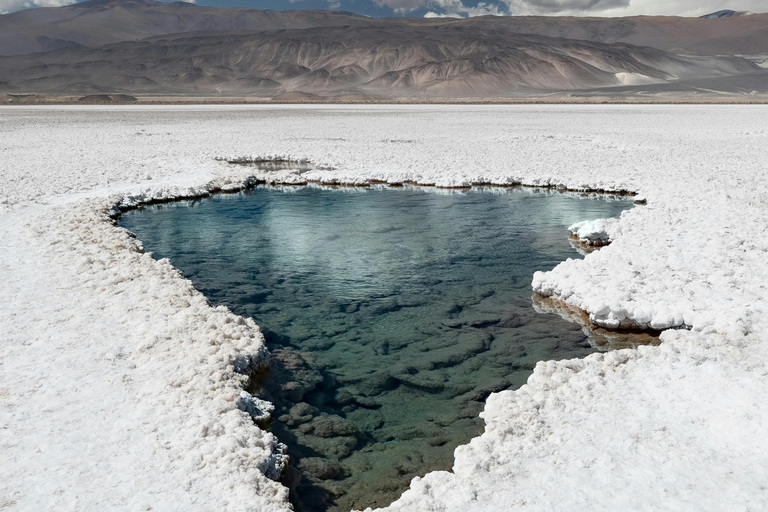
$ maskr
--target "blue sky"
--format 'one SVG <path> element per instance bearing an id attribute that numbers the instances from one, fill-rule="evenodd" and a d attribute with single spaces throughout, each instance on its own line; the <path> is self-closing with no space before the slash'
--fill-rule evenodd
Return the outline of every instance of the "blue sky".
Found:
<path id="1" fill-rule="evenodd" d="M 284 0 L 199 0 L 195 3 L 202 5 L 227 7 L 242 6 L 279 10 L 288 9 L 327 9 L 331 7 L 335 7 L 344 10 L 375 17 L 384 17 L 396 15 L 393 9 L 384 5 L 378 5 L 369 0 L 342 0 L 335 2 L 338 6 L 332 5 L 334 2 L 323 0 L 298 0 L 291 2 Z M 422 15 L 427 11 L 424 9 L 419 9 L 425 12 L 419 13 Z M 410 15 L 420 15 L 415 12 Z"/>
<path id="2" fill-rule="evenodd" d="M 194 0 L 201 5 L 228 7 L 235 6 L 281 10 L 288 9 L 339 9 L 376 17 L 391 16 L 424 16 L 447 15 L 466 17 L 486 14 L 507 15 L 561 15 L 594 16 L 661 15 L 696 16 L 724 9 L 731 9 L 739 11 L 768 12 L 768 0 L 250 0 Z M 0 0 L 0 13 L 17 11 L 21 9 L 39 7 L 53 7 L 71 4 L 78 0 Z"/>

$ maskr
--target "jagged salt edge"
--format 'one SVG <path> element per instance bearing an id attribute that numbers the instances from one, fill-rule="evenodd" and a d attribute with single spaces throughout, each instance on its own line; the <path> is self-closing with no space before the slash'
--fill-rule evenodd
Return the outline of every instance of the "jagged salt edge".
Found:
<path id="1" fill-rule="evenodd" d="M 139 194 L 114 197 L 104 202 L 95 201 L 102 220 L 111 223 L 110 219 L 121 210 L 148 203 L 206 196 L 221 191 L 235 191 L 261 181 L 262 176 L 256 173 L 245 178 L 241 177 L 220 178 L 199 186 L 157 186 Z M 395 175 L 388 175 L 390 183 L 398 183 L 400 176 L 417 184 L 450 187 L 483 184 L 508 185 L 517 181 L 511 178 L 501 179 L 497 177 L 477 177 L 473 179 L 449 178 L 421 183 L 411 175 Z M 269 408 L 243 391 L 244 381 L 235 376 L 236 388 L 240 387 L 238 395 L 232 397 L 230 407 L 239 410 L 249 411 L 246 424 L 250 429 L 259 430 L 252 422 L 250 416 L 263 420 L 265 410 Z M 281 462 L 279 444 L 272 444 L 272 452 L 258 468 L 262 473 L 275 477 Z M 313 171 L 320 182 L 329 184 L 350 183 L 345 178 L 331 177 L 321 171 Z M 567 187 L 559 183 L 554 184 L 549 180 L 532 180 L 532 183 L 520 183 L 528 186 L 563 189 Z M 245 362 L 241 357 L 230 361 L 226 364 L 236 372 L 246 367 L 252 367 L 255 361 Z M 261 353 L 263 343 L 258 332 L 258 327 L 249 318 L 246 322 L 247 327 L 256 333 L 261 344 L 248 348 L 255 353 Z M 158 260 L 155 265 L 167 267 L 175 273 L 175 277 L 187 285 L 191 286 L 167 260 Z M 211 309 L 233 319 L 236 323 L 244 320 L 225 309 L 220 307 Z M 355 173 L 356 183 L 366 183 L 375 178 Z M 298 160 L 291 157 L 271 157 L 272 160 Z M 133 240 L 136 251 L 140 251 L 141 247 L 138 241 Z M 266 161 L 267 157 L 256 157 L 261 161 Z M 258 364 L 264 364 L 262 358 Z M 119 243 L 112 247 L 120 247 Z M 127 231 L 124 235 L 130 237 Z M 131 250 L 129 242 L 127 247 Z M 611 361 L 613 356 L 607 359 Z"/>
<path id="2" fill-rule="evenodd" d="M 142 243 L 127 230 L 116 226 L 114 219 L 121 211 L 145 204 L 203 197 L 217 192 L 238 190 L 251 185 L 250 181 L 241 177 L 219 178 L 199 186 L 160 186 L 138 194 L 113 196 L 105 199 L 90 199 L 64 207 L 65 212 L 56 222 L 75 228 L 74 236 L 66 237 L 71 245 L 88 250 L 90 266 L 94 255 L 106 262 L 122 259 L 125 264 L 134 267 L 131 273 L 141 279 L 162 278 L 162 293 L 180 299 L 178 303 L 165 305 L 177 313 L 167 312 L 167 316 L 180 313 L 189 308 L 195 308 L 195 320 L 207 319 L 200 329 L 209 328 L 207 339 L 189 340 L 180 350 L 191 353 L 196 349 L 208 354 L 207 363 L 195 365 L 195 374 L 206 382 L 198 390 L 197 408 L 204 404 L 210 408 L 210 417 L 220 417 L 219 427 L 206 426 L 203 437 L 190 435 L 200 443 L 187 454 L 187 458 L 197 456 L 208 460 L 201 465 L 223 466 L 225 472 L 240 466 L 240 472 L 250 466 L 264 477 L 252 473 L 243 479 L 252 491 L 229 497 L 242 503 L 251 502 L 246 510 L 289 510 L 287 489 L 274 481 L 279 478 L 288 461 L 284 446 L 273 434 L 261 430 L 254 422 L 268 419 L 273 409 L 272 404 L 256 397 L 245 391 L 250 375 L 263 369 L 269 358 L 263 336 L 253 319 L 236 315 L 224 306 L 210 307 L 207 298 L 166 259 L 154 260 L 152 253 L 144 253 Z M 222 480 L 222 495 L 234 491 L 228 479 Z M 189 386 L 189 375 L 176 376 L 185 380 Z M 212 375 L 218 377 L 216 383 L 209 381 Z M 205 347 L 216 346 L 215 354 Z M 207 485 L 215 487 L 218 483 L 208 481 Z M 198 430 L 202 425 L 186 426 Z M 190 482 L 197 477 L 189 474 Z M 240 439 L 233 448 L 231 442 Z M 232 424 L 233 414 L 238 423 Z"/>
<path id="3" fill-rule="evenodd" d="M 245 178 L 241 176 L 215 180 L 200 186 L 181 187 L 177 186 L 153 188 L 140 194 L 115 197 L 103 202 L 94 199 L 98 221 L 109 223 L 111 228 L 118 231 L 122 230 L 111 225 L 111 218 L 123 208 L 128 208 L 152 202 L 167 201 L 196 197 L 203 197 L 219 191 L 235 191 L 260 181 L 258 173 Z M 564 368 L 572 372 L 574 368 L 599 362 L 612 366 L 623 363 L 636 356 L 624 355 L 592 356 L 583 362 L 548 362 L 539 364 L 529 384 L 513 395 L 508 393 L 494 394 L 489 399 L 489 404 L 483 416 L 489 424 L 489 432 L 493 430 L 493 424 L 499 417 L 499 400 L 508 400 L 514 395 L 514 401 L 519 401 L 528 392 L 533 392 L 538 381 L 546 381 L 542 376 L 544 371 L 547 378 Z M 261 417 L 257 411 L 263 412 L 266 407 L 249 396 L 241 389 L 245 382 L 234 375 L 235 389 L 241 388 L 236 395 L 232 395 L 229 406 L 234 410 L 250 410 L 250 416 Z M 279 449 L 277 447 L 278 440 L 273 440 L 272 453 L 259 466 L 259 471 L 274 477 L 278 466 Z M 456 470 L 460 472 L 464 460 L 463 454 L 470 452 L 486 441 L 476 437 L 471 444 L 458 448 L 456 460 Z M 167 260 L 160 260 L 155 263 L 175 273 L 175 277 L 186 285 L 191 286 Z M 235 370 L 252 365 L 238 358 L 228 361 L 227 366 Z M 225 308 L 212 308 L 205 306 L 232 319 L 235 323 L 244 320 L 230 312 Z M 464 184 L 474 184 L 476 180 L 449 179 L 438 183 L 447 185 Z M 510 180 L 495 180 L 483 178 L 476 182 L 501 185 L 508 184 Z M 244 414 L 245 427 L 258 432 L 249 415 Z M 248 318 L 247 327 L 258 334 L 258 327 Z M 551 183 L 546 180 L 533 180 L 539 182 L 524 185 L 541 186 L 542 181 L 546 183 L 545 187 Z M 413 489 L 419 490 L 420 480 L 414 481 Z M 133 240 L 136 252 L 141 250 L 137 240 Z M 370 181 L 370 178 L 361 178 L 358 174 L 358 182 Z M 343 179 L 334 179 L 330 184 L 343 182 Z M 552 387 L 552 382 L 546 382 L 547 391 Z M 404 495 L 406 502 L 410 491 Z M 82 210 L 89 210 L 87 203 Z M 437 472 L 432 478 L 436 478 L 441 473 Z M 123 236 L 131 237 L 126 231 Z M 128 243 L 128 250 L 134 252 Z M 219 394 L 218 400 L 226 394 Z M 248 349 L 253 352 L 255 347 Z M 322 182 L 330 183 L 327 179 Z M 118 243 L 112 247 L 119 247 Z"/>
<path id="4" fill-rule="evenodd" d="M 384 170 L 372 171 L 367 168 L 351 168 L 342 162 L 321 162 L 313 161 L 306 157 L 289 154 L 257 154 L 233 155 L 211 154 L 213 161 L 232 164 L 243 164 L 277 162 L 292 162 L 302 164 L 311 164 L 314 168 L 299 175 L 291 170 L 263 171 L 251 169 L 250 179 L 269 184 L 288 184 L 307 181 L 325 185 L 367 185 L 374 181 L 394 185 L 405 183 L 442 188 L 466 188 L 485 185 L 500 186 L 519 186 L 579 192 L 608 193 L 628 195 L 636 195 L 635 187 L 622 182 L 575 183 L 544 177 L 525 178 L 501 172 L 488 174 L 462 174 L 442 173 L 439 169 L 430 174 L 421 172 Z"/>
<path id="5" fill-rule="evenodd" d="M 658 304 L 650 304 L 635 300 L 613 300 L 602 295 L 595 298 L 587 298 L 576 289 L 566 288 L 563 283 L 572 282 L 569 277 L 583 265 L 580 260 L 569 259 L 548 272 L 535 272 L 532 284 L 533 290 L 540 295 L 559 299 L 585 311 L 595 325 L 612 329 L 623 329 L 627 328 L 661 330 L 672 328 L 692 329 L 696 313 L 688 309 Z M 538 187 L 550 189 L 589 192 L 634 194 L 638 193 L 624 184 L 600 183 L 599 189 L 593 185 L 581 183 L 574 185 L 546 178 L 524 179 L 500 174 L 471 176 L 448 176 L 430 179 L 418 173 L 402 172 L 382 172 L 370 174 L 363 169 L 346 170 L 341 164 L 317 164 L 315 169 L 298 175 L 289 171 L 254 171 L 253 180 L 273 184 L 284 184 L 314 182 L 325 185 L 366 185 L 373 181 L 379 181 L 390 184 L 410 183 L 449 189 L 485 185 Z M 620 219 L 597 219 L 584 221 L 570 227 L 571 231 L 584 241 L 592 244 L 613 242 L 621 233 Z M 279 161 L 290 161 L 311 163 L 309 159 L 290 155 L 253 155 L 215 155 L 214 160 L 235 163 L 245 163 Z M 601 257 L 595 254 L 587 256 L 593 260 Z M 316 169 L 326 166 L 334 171 Z M 700 323 L 695 328 L 704 328 Z"/>
<path id="6" fill-rule="evenodd" d="M 112 197 L 103 202 L 94 199 L 101 221 L 113 223 L 112 219 L 124 210 L 147 204 L 203 197 L 219 192 L 234 192 L 264 181 L 291 183 L 292 172 L 269 173 L 256 171 L 243 174 L 217 178 L 200 186 L 157 185 L 138 193 Z M 233 383 L 239 392 L 230 406 L 247 413 L 246 428 L 259 431 L 253 422 L 267 419 L 272 411 L 271 404 L 252 396 L 243 389 L 248 380 L 236 377 L 258 369 L 265 364 L 268 356 L 258 326 L 249 318 L 245 319 L 233 314 L 226 308 L 221 306 L 213 310 L 224 314 L 236 324 L 246 326 L 256 343 L 242 349 L 245 353 L 227 362 L 227 367 L 235 372 Z M 484 184 L 507 186 L 521 184 L 521 180 L 509 177 L 494 176 L 490 177 L 480 176 L 473 179 L 449 178 L 421 183 L 411 175 L 402 175 L 404 181 L 410 181 L 418 185 L 442 187 L 449 189 Z M 259 471 L 269 478 L 277 479 L 288 460 L 278 439 L 272 439 L 269 453 L 258 467 Z M 215 157 L 216 161 L 238 162 L 293 161 L 305 163 L 309 161 L 289 155 L 269 155 L 242 157 Z M 349 184 L 352 180 L 331 177 L 322 171 L 309 171 L 317 176 L 322 184 Z M 159 260 L 155 264 L 170 267 L 176 278 L 182 281 L 187 288 L 192 286 L 167 260 Z M 536 180 L 528 186 L 565 189 L 564 185 L 558 183 L 553 186 L 550 180 Z M 141 241 L 132 238 L 132 243 L 126 244 L 130 251 L 143 252 Z M 369 184 L 374 178 L 356 173 L 354 184 Z M 400 176 L 394 177 L 389 173 L 387 182 L 400 183 Z M 112 226 L 116 230 L 129 238 L 133 236 L 125 230 Z M 112 247 L 121 247 L 119 243 Z"/>
<path id="7" fill-rule="evenodd" d="M 289 170 L 275 171 L 253 171 L 249 180 L 275 185 L 315 183 L 323 185 L 369 185 L 372 181 L 396 185 L 404 183 L 448 189 L 465 188 L 484 185 L 507 186 L 520 186 L 581 192 L 632 194 L 638 193 L 623 183 L 600 183 L 599 187 L 583 183 L 573 184 L 565 183 L 548 178 L 537 178 L 527 179 L 501 174 L 494 174 L 471 176 L 448 176 L 429 178 L 420 173 L 402 172 L 370 172 L 363 169 L 345 169 L 343 164 L 315 163 L 314 169 L 300 174 Z M 566 293 L 545 279 L 546 273 L 536 272 L 533 281 L 533 289 L 542 296 L 558 298 L 585 311 L 596 325 L 608 328 L 631 328 L 660 330 L 673 327 L 688 328 L 683 314 L 677 311 L 670 313 L 662 308 L 651 309 L 650 320 L 646 320 L 649 307 L 639 307 L 613 311 L 604 303 L 580 300 L 579 296 L 573 293 Z M 602 237 L 604 242 L 612 241 L 621 231 L 619 222 L 614 219 L 596 219 L 580 223 L 585 232 L 578 235 L 585 239 Z M 247 155 L 212 155 L 216 161 L 238 164 L 262 162 L 300 162 L 306 164 L 313 163 L 307 158 L 290 155 L 251 154 Z M 553 272 L 563 265 L 570 265 L 571 259 L 557 266 Z"/>

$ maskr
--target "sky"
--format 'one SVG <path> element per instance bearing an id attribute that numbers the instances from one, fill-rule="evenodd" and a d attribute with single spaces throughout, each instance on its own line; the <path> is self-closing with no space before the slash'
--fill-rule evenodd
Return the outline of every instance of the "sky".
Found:
<path id="1" fill-rule="evenodd" d="M 197 4 L 221 7 L 248 7 L 280 10 L 289 9 L 340 9 L 374 17 L 393 16 L 414 16 L 418 17 L 447 16 L 464 17 L 482 15 L 552 15 L 607 16 L 653 15 L 697 16 L 725 9 L 756 12 L 768 12 L 768 0 L 193 0 Z M 78 0 L 0 0 L 0 13 L 6 13 L 28 8 L 41 7 L 54 7 L 72 4 Z"/>

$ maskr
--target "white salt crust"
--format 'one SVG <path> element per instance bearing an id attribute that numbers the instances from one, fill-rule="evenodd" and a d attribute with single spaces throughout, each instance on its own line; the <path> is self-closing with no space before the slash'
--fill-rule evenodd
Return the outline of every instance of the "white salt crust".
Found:
<path id="1" fill-rule="evenodd" d="M 613 240 L 609 232 L 611 231 L 613 226 L 617 224 L 617 219 L 595 219 L 581 221 L 570 226 L 569 229 L 573 237 L 577 238 L 580 243 L 590 246 L 604 246 L 609 244 Z"/>
<path id="2" fill-rule="evenodd" d="M 524 388 L 490 395 L 485 411 L 486 433 L 457 450 L 454 472 L 435 472 L 412 482 L 410 490 L 387 510 L 429 511 L 568 510 L 761 510 L 768 507 L 768 378 L 768 338 L 765 333 L 768 229 L 768 108 L 759 106 L 444 106 L 318 107 L 3 108 L 0 115 L 0 363 L 0 506 L 12 510 L 289 510 L 286 491 L 270 479 L 281 465 L 279 440 L 255 426 L 250 416 L 262 416 L 268 406 L 242 394 L 248 372 L 265 361 L 264 341 L 254 323 L 212 306 L 166 261 L 156 261 L 107 216 L 115 204 L 174 198 L 240 187 L 247 176 L 282 182 L 364 183 L 373 180 L 457 187 L 478 183 L 541 185 L 584 190 L 635 191 L 648 200 L 603 229 L 614 242 L 582 260 L 570 260 L 532 276 L 534 290 L 586 310 L 598 326 L 664 329 L 661 346 L 593 355 L 581 360 L 540 363 Z M 308 160 L 316 171 L 266 171 L 226 163 L 215 158 Z"/>

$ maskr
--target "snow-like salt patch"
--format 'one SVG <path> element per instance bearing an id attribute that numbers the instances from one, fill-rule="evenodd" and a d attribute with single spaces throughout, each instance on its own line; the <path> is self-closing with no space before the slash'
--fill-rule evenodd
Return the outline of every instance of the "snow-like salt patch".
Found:
<path id="1" fill-rule="evenodd" d="M 768 243 L 767 107 L 603 106 L 449 107 L 437 106 L 90 108 L 2 109 L 0 115 L 3 146 L 0 152 L 0 302 L 0 506 L 13 510 L 288 510 L 286 490 L 265 476 L 274 476 L 280 464 L 279 442 L 253 424 L 270 407 L 243 393 L 249 370 L 263 362 L 263 343 L 256 325 L 221 308 L 212 308 L 167 261 L 156 261 L 108 217 L 113 206 L 239 189 L 250 175 L 267 182 L 414 183 L 452 187 L 492 183 L 640 193 L 649 203 L 626 213 L 604 230 L 613 242 L 582 260 L 570 260 L 534 275 L 534 291 L 584 309 L 598 326 L 664 329 L 662 345 L 592 356 L 580 361 L 541 362 L 525 388 L 491 395 L 485 408 L 486 433 L 458 450 L 453 473 L 437 472 L 418 480 L 389 510 L 501 510 L 523 505 L 532 510 L 678 509 L 682 510 L 763 509 L 768 502 L 766 449 L 768 340 L 765 334 Z M 228 155 L 313 162 L 313 171 L 259 170 L 215 160 Z"/>
<path id="2" fill-rule="evenodd" d="M 649 76 L 638 73 L 626 72 L 615 73 L 615 75 L 620 84 L 629 86 L 634 85 L 646 85 L 659 83 L 663 83 L 665 81 Z"/>
<path id="3" fill-rule="evenodd" d="M 592 246 L 602 246 L 607 245 L 613 240 L 609 230 L 617 225 L 617 219 L 596 219 L 594 220 L 585 220 L 574 224 L 569 227 L 572 236 L 578 239 L 581 243 Z"/>
<path id="4" fill-rule="evenodd" d="M 0 232 L 5 248 L 0 254 L 4 284 L 0 296 L 6 307 L 0 317 L 4 331 L 0 351 L 2 416 L 0 420 L 0 495 L 6 508 L 24 510 L 151 510 L 229 509 L 233 503 L 248 504 L 247 510 L 286 510 L 286 490 L 266 477 L 276 478 L 285 460 L 276 437 L 252 426 L 268 405 L 242 391 L 250 374 L 264 366 L 267 356 L 261 333 L 252 320 L 236 316 L 223 307 L 213 308 L 167 260 L 154 261 L 126 231 L 114 227 L 105 213 L 113 201 L 90 200 L 73 208 L 32 209 L 3 216 Z"/>

